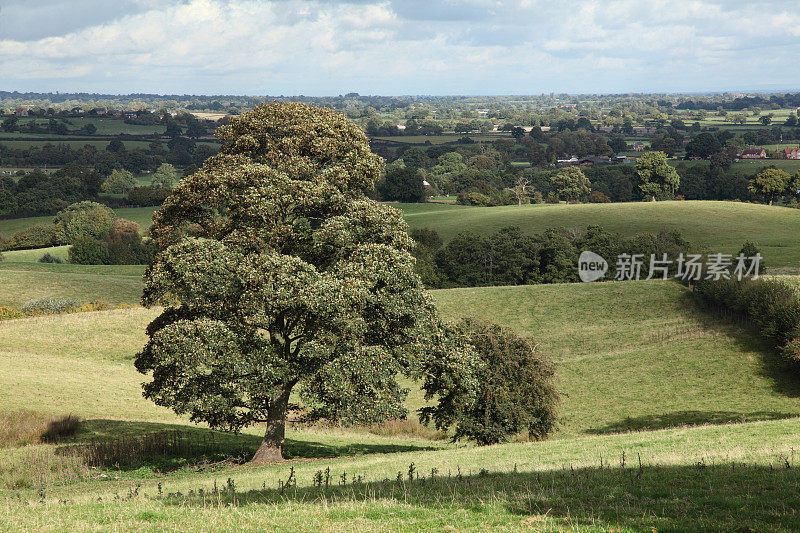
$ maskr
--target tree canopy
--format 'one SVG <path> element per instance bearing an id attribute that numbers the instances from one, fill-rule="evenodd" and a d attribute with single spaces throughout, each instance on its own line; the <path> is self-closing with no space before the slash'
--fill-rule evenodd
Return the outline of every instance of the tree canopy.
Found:
<path id="1" fill-rule="evenodd" d="M 199 171 L 181 181 L 155 216 L 151 231 L 159 251 L 145 276 L 144 305 L 165 307 L 148 328 L 149 341 L 135 361 L 139 372 L 152 372 L 152 380 L 143 386 L 148 399 L 217 428 L 236 430 L 256 422 L 266 422 L 265 439 L 252 461 L 259 462 L 281 459 L 290 394 L 299 387 L 307 416 L 366 423 L 405 415 L 402 401 L 406 392 L 397 382 L 398 375 L 418 373 L 420 359 L 433 348 L 438 323 L 432 303 L 414 271 L 413 246 L 400 212 L 365 196 L 381 173 L 382 160 L 371 152 L 365 135 L 345 117 L 328 109 L 291 103 L 259 105 L 216 131 L 224 146 L 219 154 L 208 159 Z"/>
<path id="2" fill-rule="evenodd" d="M 751 193 L 762 197 L 771 205 L 775 197 L 780 195 L 786 191 L 792 177 L 784 171 L 772 168 L 768 168 L 757 174 L 750 182 L 748 188 Z"/>
<path id="3" fill-rule="evenodd" d="M 554 191 L 560 199 L 571 201 L 585 200 L 591 192 L 590 182 L 579 168 L 575 167 L 565 167 L 551 177 L 551 183 Z"/>
<path id="4" fill-rule="evenodd" d="M 644 154 L 637 161 L 637 174 L 639 181 L 639 187 L 645 197 L 651 197 L 657 200 L 666 200 L 673 199 L 680 183 L 680 177 L 676 169 L 669 165 L 667 161 L 667 157 L 664 152 L 652 151 Z"/>
<path id="5" fill-rule="evenodd" d="M 103 183 L 101 189 L 105 192 L 113 194 L 124 194 L 136 186 L 137 182 L 131 172 L 124 170 L 115 169 Z"/>

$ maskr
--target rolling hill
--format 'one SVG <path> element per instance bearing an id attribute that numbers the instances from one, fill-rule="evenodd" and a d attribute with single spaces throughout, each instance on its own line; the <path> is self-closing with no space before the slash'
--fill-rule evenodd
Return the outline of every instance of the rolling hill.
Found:
<path id="1" fill-rule="evenodd" d="M 626 236 L 663 230 L 675 230 L 694 243 L 706 246 L 709 252 L 735 253 L 747 239 L 759 244 L 768 266 L 780 268 L 792 273 L 800 272 L 800 210 L 782 207 L 734 202 L 700 201 L 674 201 L 601 204 L 552 205 L 546 204 L 520 206 L 476 207 L 432 203 L 418 204 L 391 204 L 403 210 L 407 222 L 412 228 L 429 227 L 436 229 L 446 242 L 465 229 L 486 235 L 508 225 L 518 225 L 526 233 L 537 233 L 549 228 L 585 229 L 589 225 L 601 225 L 610 230 Z M 0 220 L 0 234 L 9 235 L 35 223 L 49 223 L 53 217 Z M 149 227 L 154 208 L 125 208 L 115 210 L 119 216 L 138 222 L 143 230 Z"/>
<path id="2" fill-rule="evenodd" d="M 27 477 L 40 461 L 60 462 L 52 444 L 0 450 L 0 529 L 124 529 L 147 531 L 180 528 L 212 530 L 245 528 L 279 530 L 451 529 L 497 527 L 559 531 L 580 529 L 605 530 L 748 529 L 795 530 L 798 516 L 785 510 L 800 503 L 795 450 L 800 449 L 800 404 L 797 385 L 772 365 L 771 357 L 754 335 L 699 313 L 682 285 L 658 281 L 441 290 L 432 293 L 443 315 L 450 318 L 466 315 L 495 320 L 535 339 L 557 362 L 558 385 L 563 395 L 561 428 L 550 441 L 512 443 L 482 448 L 427 440 L 408 435 L 377 436 L 360 429 L 294 427 L 288 432 L 287 451 L 298 459 L 288 464 L 247 469 L 226 463 L 184 468 L 166 474 L 158 461 L 38 489 Z M 76 439 L 101 439 L 193 427 L 184 419 L 143 399 L 132 359 L 144 340 L 143 329 L 158 311 L 133 309 L 0 321 L 0 412 L 27 410 L 53 414 L 73 413 L 87 420 Z M 241 449 L 252 450 L 259 442 L 257 426 L 238 436 L 223 437 Z M 330 487 L 317 487 L 312 479 L 326 471 L 332 476 Z M 421 406 L 420 393 L 411 394 L 410 409 Z M 297 484 L 282 489 L 291 468 Z"/>

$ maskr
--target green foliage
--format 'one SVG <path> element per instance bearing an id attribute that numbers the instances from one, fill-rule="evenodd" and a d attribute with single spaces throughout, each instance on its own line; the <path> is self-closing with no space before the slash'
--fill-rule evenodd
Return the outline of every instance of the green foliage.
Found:
<path id="1" fill-rule="evenodd" d="M 76 238 L 68 252 L 69 263 L 85 265 L 95 265 L 104 264 L 104 260 L 108 254 L 107 248 L 102 241 L 87 236 Z"/>
<path id="2" fill-rule="evenodd" d="M 560 199 L 571 201 L 582 201 L 586 199 L 590 193 L 591 187 L 590 183 L 580 168 L 571 166 L 563 168 L 551 177 L 552 190 L 557 194 Z"/>
<path id="3" fill-rule="evenodd" d="M 395 380 L 400 372 L 410 372 L 429 345 L 420 338 L 435 325 L 433 309 L 413 268 L 412 244 L 399 211 L 366 198 L 381 171 L 381 160 L 370 152 L 366 136 L 345 117 L 327 109 L 292 103 L 260 105 L 216 130 L 225 144 L 220 154 L 208 159 L 201 170 L 181 181 L 155 217 L 151 232 L 159 250 L 146 275 L 143 303 L 148 306 L 164 306 L 164 312 L 148 328 L 149 342 L 135 359 L 139 372 L 152 372 L 152 380 L 144 386 L 146 398 L 215 427 L 237 430 L 256 422 L 267 422 L 265 440 L 254 461 L 276 460 L 281 458 L 289 397 L 297 384 L 311 414 L 348 422 L 373 421 L 401 416 L 404 391 Z"/>
<path id="4" fill-rule="evenodd" d="M 124 170 L 114 169 L 106 180 L 102 184 L 101 189 L 105 192 L 113 194 L 125 194 L 137 185 L 136 180 L 130 171 Z"/>
<path id="5" fill-rule="evenodd" d="M 748 190 L 754 195 L 760 196 L 771 205 L 775 197 L 784 193 L 789 185 L 791 177 L 786 171 L 773 168 L 768 168 L 758 173 L 749 183 Z"/>
<path id="6" fill-rule="evenodd" d="M 10 250 L 17 250 L 48 247 L 58 244 L 58 239 L 55 226 L 51 224 L 34 224 L 16 233 L 9 239 L 5 243 L 5 249 Z"/>
<path id="7" fill-rule="evenodd" d="M 144 243 L 140 234 L 138 223 L 122 219 L 115 219 L 106 233 L 99 238 L 84 236 L 77 238 L 68 251 L 70 263 L 89 265 L 126 265 L 149 264 L 151 252 L 148 244 Z"/>
<path id="8" fill-rule="evenodd" d="M 673 258 L 692 249 L 692 245 L 676 232 L 643 233 L 626 239 L 599 226 L 588 226 L 585 232 L 572 232 L 550 229 L 536 235 L 525 235 L 518 226 L 509 226 L 485 237 L 470 231 L 461 232 L 435 254 L 435 258 L 439 273 L 439 287 L 467 287 L 493 285 L 511 285 L 573 282 L 578 280 L 577 263 L 580 251 L 589 250 L 599 254 L 609 262 L 609 271 L 604 279 L 614 279 L 616 272 L 615 259 L 620 253 L 639 254 L 648 259 L 652 253 L 660 257 L 664 253 Z M 642 278 L 649 274 L 649 261 L 645 261 L 642 267 Z"/>
<path id="9" fill-rule="evenodd" d="M 423 183 L 423 179 L 418 169 L 409 167 L 399 167 L 388 170 L 383 179 L 378 185 L 378 190 L 383 200 L 390 201 L 398 201 L 408 203 L 422 202 L 425 201 L 425 191 Z"/>
<path id="10" fill-rule="evenodd" d="M 722 145 L 715 134 L 708 132 L 703 132 L 694 137 L 686 146 L 686 154 L 687 158 L 696 157 L 705 159 L 722 150 Z"/>
<path id="11" fill-rule="evenodd" d="M 133 205 L 144 206 L 161 206 L 172 190 L 169 188 L 135 187 L 127 193 L 128 202 Z"/>
<path id="12" fill-rule="evenodd" d="M 59 314 L 69 312 L 77 308 L 80 304 L 75 300 L 67 298 L 51 297 L 46 297 L 35 300 L 31 300 L 23 305 L 21 311 L 25 314 L 29 315 L 52 314 Z"/>
<path id="13" fill-rule="evenodd" d="M 177 180 L 178 174 L 174 166 L 168 163 L 162 163 L 153 174 L 151 180 L 151 187 L 154 189 L 159 189 L 163 188 L 170 189 L 174 186 Z"/>
<path id="14" fill-rule="evenodd" d="M 415 270 L 419 275 L 424 285 L 428 287 L 435 287 L 441 284 L 441 277 L 435 263 L 435 254 L 443 246 L 443 241 L 439 235 L 435 230 L 426 227 L 413 229 L 410 234 L 415 243 L 413 254 L 416 260 Z"/>
<path id="15" fill-rule="evenodd" d="M 530 341 L 499 325 L 464 318 L 457 326 L 458 333 L 477 355 L 477 362 L 470 377 L 471 384 L 464 387 L 462 374 L 449 375 L 447 379 L 426 382 L 425 387 L 427 397 L 438 395 L 446 397 L 455 396 L 447 403 L 453 410 L 445 414 L 440 408 L 423 408 L 421 412 L 423 421 L 434 420 L 441 430 L 450 425 L 455 425 L 454 439 L 469 438 L 481 445 L 497 444 L 522 431 L 527 431 L 530 437 L 542 441 L 556 425 L 556 407 L 560 399 L 554 385 L 554 366 L 551 360 L 540 353 Z"/>
<path id="16" fill-rule="evenodd" d="M 112 210 L 106 206 L 92 201 L 84 201 L 72 204 L 57 214 L 54 220 L 57 244 L 70 244 L 82 237 L 88 237 L 96 239 L 100 239 L 109 232 L 116 216 Z"/>
<path id="17" fill-rule="evenodd" d="M 49 252 L 46 252 L 43 256 L 39 258 L 37 262 L 41 263 L 45 263 L 60 264 L 64 262 L 60 257 L 55 256 Z"/>
<path id="18" fill-rule="evenodd" d="M 760 278 L 755 280 L 747 278 L 740 281 L 735 280 L 703 281 L 694 285 L 694 292 L 702 302 L 714 309 L 723 309 L 740 316 L 745 317 L 756 325 L 761 335 L 780 350 L 788 362 L 792 363 L 796 371 L 800 366 L 800 351 L 800 295 L 796 287 L 779 280 L 766 279 Z"/>
<path id="19" fill-rule="evenodd" d="M 668 164 L 666 154 L 658 151 L 653 151 L 643 154 L 637 161 L 637 174 L 639 183 L 639 187 L 645 199 L 655 198 L 657 200 L 668 200 L 673 199 L 680 183 L 680 177 L 676 170 Z"/>

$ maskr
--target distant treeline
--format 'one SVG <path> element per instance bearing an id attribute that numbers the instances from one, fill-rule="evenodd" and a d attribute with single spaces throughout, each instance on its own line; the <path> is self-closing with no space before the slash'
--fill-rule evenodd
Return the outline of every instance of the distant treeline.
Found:
<path id="1" fill-rule="evenodd" d="M 91 167 L 106 176 L 114 169 L 124 169 L 136 173 L 154 170 L 165 162 L 178 166 L 200 166 L 204 160 L 217 152 L 219 147 L 208 144 L 198 144 L 195 140 L 185 137 L 176 137 L 166 142 L 155 140 L 150 142 L 147 149 L 134 148 L 127 149 L 123 136 L 112 139 L 104 149 L 89 144 L 76 148 L 64 143 L 54 144 L 48 143 L 38 146 L 34 145 L 24 148 L 12 148 L 0 142 L 0 166 L 15 167 L 41 167 L 51 165 L 59 166 L 71 163 Z"/>
<path id="2" fill-rule="evenodd" d="M 480 286 L 579 282 L 577 265 L 580 253 L 585 250 L 593 251 L 608 261 L 609 269 L 604 279 L 614 279 L 617 274 L 616 259 L 619 254 L 642 254 L 647 259 L 641 269 L 641 279 L 648 277 L 650 255 L 655 253 L 658 258 L 665 253 L 672 258 L 698 250 L 677 232 L 645 233 L 629 238 L 624 238 L 599 226 L 588 226 L 585 231 L 550 229 L 538 234 L 526 235 L 516 226 L 509 226 L 487 236 L 482 236 L 470 231 L 460 233 L 445 245 L 436 231 L 428 228 L 416 229 L 410 232 L 416 243 L 415 253 L 418 271 L 427 287 L 435 288 L 470 287 Z M 670 265 L 670 275 L 674 274 L 675 265 Z"/>
<path id="3" fill-rule="evenodd" d="M 776 94 L 765 96 L 756 95 L 754 96 L 742 96 L 732 99 L 721 97 L 716 98 L 688 99 L 681 102 L 674 106 L 677 109 L 690 110 L 716 110 L 720 108 L 727 110 L 741 110 L 749 108 L 779 108 L 800 107 L 800 93 L 788 93 L 784 94 Z"/>

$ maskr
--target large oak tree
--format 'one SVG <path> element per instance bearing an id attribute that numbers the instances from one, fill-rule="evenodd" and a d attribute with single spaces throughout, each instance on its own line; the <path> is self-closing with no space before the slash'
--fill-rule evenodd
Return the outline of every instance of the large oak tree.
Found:
<path id="1" fill-rule="evenodd" d="M 206 161 L 202 169 L 181 181 L 154 217 L 152 232 L 159 253 L 145 275 L 144 305 L 163 307 L 163 313 L 148 326 L 149 341 L 135 361 L 139 372 L 152 372 L 152 380 L 144 385 L 145 397 L 217 428 L 236 430 L 254 423 L 267 423 L 264 441 L 252 460 L 257 463 L 281 459 L 290 397 L 297 390 L 308 414 L 364 424 L 406 414 L 401 404 L 406 392 L 397 384 L 398 375 L 418 373 L 421 357 L 437 345 L 437 322 L 433 306 L 413 269 L 412 244 L 399 210 L 371 201 L 366 195 L 380 175 L 382 160 L 371 152 L 365 135 L 342 115 L 326 109 L 295 103 L 262 105 L 235 118 L 216 132 L 223 143 L 222 152 Z"/>

